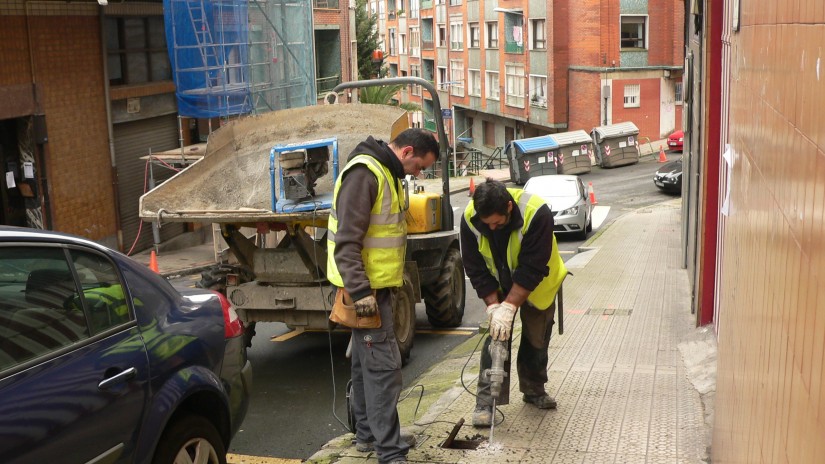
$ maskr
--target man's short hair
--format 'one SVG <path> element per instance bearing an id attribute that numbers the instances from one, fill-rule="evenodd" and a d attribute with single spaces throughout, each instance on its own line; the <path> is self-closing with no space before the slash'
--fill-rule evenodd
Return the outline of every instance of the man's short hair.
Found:
<path id="1" fill-rule="evenodd" d="M 405 130 L 396 136 L 390 143 L 397 148 L 408 146 L 413 146 L 413 152 L 416 157 L 425 157 L 427 153 L 433 152 L 437 161 L 440 156 L 439 145 L 434 135 L 430 132 L 426 130 L 418 128 L 411 128 Z"/>
<path id="2" fill-rule="evenodd" d="M 481 218 L 485 218 L 495 214 L 506 216 L 508 213 L 508 203 L 512 201 L 512 197 L 508 191 L 505 183 L 488 178 L 485 182 L 476 187 L 473 197 L 474 207 L 477 213 Z"/>

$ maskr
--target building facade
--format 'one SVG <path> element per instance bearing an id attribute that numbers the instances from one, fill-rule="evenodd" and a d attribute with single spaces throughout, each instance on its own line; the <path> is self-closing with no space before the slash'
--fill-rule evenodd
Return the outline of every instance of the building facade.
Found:
<path id="1" fill-rule="evenodd" d="M 155 232 L 149 224 L 142 224 L 138 216 L 138 199 L 149 187 L 175 174 L 162 163 L 147 163 L 147 155 L 205 140 L 209 132 L 222 124 L 219 118 L 197 120 L 180 117 L 164 22 L 164 1 L 158 0 L 98 3 L 94 0 L 6 0 L 0 3 L 0 118 L 0 160 L 4 173 L 0 188 L 0 224 L 50 229 L 80 235 L 124 251 L 137 251 L 168 240 L 188 229 L 184 224 L 166 224 Z M 317 0 L 310 7 L 308 56 L 311 66 L 292 66 L 295 75 L 314 67 L 316 75 L 308 77 L 319 96 L 324 89 L 352 79 L 354 64 L 354 22 L 351 5 L 333 0 Z M 250 48 L 257 39 L 273 44 L 268 51 L 285 42 L 274 33 L 260 37 L 273 17 L 260 7 L 268 2 L 243 2 L 249 9 Z M 288 69 L 285 59 L 267 61 Z"/>
<path id="2" fill-rule="evenodd" d="M 680 1 L 633 1 L 441 0 L 375 0 L 369 9 L 379 15 L 379 25 L 385 49 L 385 61 L 390 76 L 418 76 L 433 82 L 438 89 L 441 106 L 452 109 L 453 136 L 467 147 L 491 154 L 513 140 L 550 133 L 583 129 L 589 133 L 596 126 L 632 121 L 640 128 L 640 137 L 657 140 L 681 128 L 681 79 L 684 57 L 684 3 Z M 418 103 L 423 111 L 416 122 L 424 126 L 433 124 L 431 99 L 421 89 L 411 88 L 401 96 L 402 100 Z"/>

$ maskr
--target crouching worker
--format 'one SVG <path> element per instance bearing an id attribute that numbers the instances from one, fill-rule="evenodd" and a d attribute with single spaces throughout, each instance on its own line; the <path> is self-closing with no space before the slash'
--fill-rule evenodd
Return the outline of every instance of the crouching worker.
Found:
<path id="1" fill-rule="evenodd" d="M 460 234 L 465 271 L 478 295 L 485 302 L 490 320 L 490 329 L 482 350 L 480 373 L 490 368 L 492 361 L 489 349 L 492 340 L 507 342 L 509 351 L 515 314 L 519 308 L 522 325 L 521 341 L 516 363 L 520 389 L 525 402 L 541 409 L 555 409 L 557 401 L 546 393 L 549 342 L 554 322 L 555 298 L 567 271 L 559 254 L 554 233 L 554 221 L 549 207 L 541 198 L 518 189 L 509 189 L 501 182 L 489 179 L 477 187 L 461 221 Z M 476 405 L 472 422 L 475 427 L 489 427 L 494 419 L 489 379 L 479 375 Z M 509 375 L 503 383 L 497 404 L 509 404 Z M 504 365 L 505 373 L 510 371 L 510 355 Z"/>

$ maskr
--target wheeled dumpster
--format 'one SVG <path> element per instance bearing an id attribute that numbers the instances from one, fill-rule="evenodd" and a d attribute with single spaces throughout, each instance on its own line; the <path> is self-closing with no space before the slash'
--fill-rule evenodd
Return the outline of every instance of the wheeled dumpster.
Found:
<path id="1" fill-rule="evenodd" d="M 573 175 L 589 173 L 591 170 L 592 138 L 583 130 L 552 134 L 551 136 L 556 142 L 558 147 L 554 154 L 556 161 L 557 174 L 568 174 Z"/>
<path id="2" fill-rule="evenodd" d="M 596 149 L 596 154 L 600 166 L 605 168 L 621 166 L 638 163 L 639 159 L 638 137 L 639 129 L 631 121 L 617 124 L 597 127 L 592 130 L 592 140 Z"/>
<path id="3" fill-rule="evenodd" d="M 558 144 L 550 135 L 541 136 L 513 141 L 505 147 L 510 166 L 511 181 L 523 186 L 531 176 L 557 174 L 555 154 Z"/>

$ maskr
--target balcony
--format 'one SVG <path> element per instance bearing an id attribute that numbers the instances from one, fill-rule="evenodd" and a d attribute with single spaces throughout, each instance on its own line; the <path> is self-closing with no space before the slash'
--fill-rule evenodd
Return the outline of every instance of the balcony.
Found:
<path id="1" fill-rule="evenodd" d="M 514 42 L 506 41 L 505 44 L 505 53 L 518 54 L 524 54 L 524 47 L 523 43 Z"/>
<path id="2" fill-rule="evenodd" d="M 317 94 L 320 95 L 323 93 L 331 91 L 336 86 L 340 83 L 340 76 L 338 75 L 315 79 L 316 80 Z"/>
<path id="3" fill-rule="evenodd" d="M 422 41 L 422 49 L 427 50 L 434 50 L 434 41 L 430 40 L 431 41 L 423 40 Z"/>
<path id="4" fill-rule="evenodd" d="M 320 9 L 339 9 L 339 0 L 313 0 L 313 8 Z"/>
<path id="5" fill-rule="evenodd" d="M 422 0 L 420 6 L 421 9 L 429 9 L 433 7 L 433 0 Z"/>

